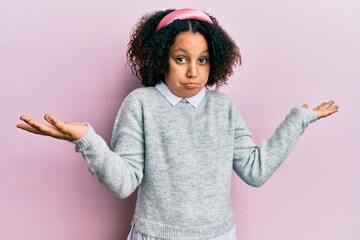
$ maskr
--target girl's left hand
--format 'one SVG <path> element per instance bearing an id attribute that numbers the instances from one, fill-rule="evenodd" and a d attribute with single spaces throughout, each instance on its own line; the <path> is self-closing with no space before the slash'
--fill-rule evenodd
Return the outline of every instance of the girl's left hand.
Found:
<path id="1" fill-rule="evenodd" d="M 328 102 L 323 102 L 323 103 L 312 109 L 316 112 L 317 116 L 317 119 L 324 118 L 333 114 L 334 113 L 338 112 L 339 108 L 339 106 L 338 105 L 334 105 L 335 101 L 332 100 Z M 308 108 L 308 105 L 306 104 L 305 103 L 302 107 Z"/>

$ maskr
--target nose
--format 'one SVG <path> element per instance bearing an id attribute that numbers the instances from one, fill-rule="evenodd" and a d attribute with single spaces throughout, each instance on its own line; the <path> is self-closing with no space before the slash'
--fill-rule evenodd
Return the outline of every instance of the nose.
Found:
<path id="1" fill-rule="evenodd" d="M 188 65 L 187 73 L 186 74 L 187 78 L 196 78 L 198 76 L 198 72 L 197 68 L 196 63 L 192 63 Z"/>

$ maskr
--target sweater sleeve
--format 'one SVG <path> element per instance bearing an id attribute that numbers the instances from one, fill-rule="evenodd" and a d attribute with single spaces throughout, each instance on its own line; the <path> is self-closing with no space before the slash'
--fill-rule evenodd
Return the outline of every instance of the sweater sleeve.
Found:
<path id="1" fill-rule="evenodd" d="M 269 178 L 287 157 L 297 140 L 304 131 L 306 127 L 317 119 L 316 113 L 313 110 L 301 107 L 297 107 L 292 109 L 283 122 L 279 125 L 271 138 L 262 142 L 259 146 L 254 144 L 251 134 L 247 128 L 244 121 L 237 111 L 235 118 L 237 119 L 235 126 L 234 153 L 233 168 L 239 177 L 248 184 L 255 187 L 259 187 L 266 182 Z"/>
<path id="2" fill-rule="evenodd" d="M 109 148 L 106 142 L 95 132 L 93 128 L 89 125 L 89 131 L 82 139 L 74 141 L 76 151 L 81 152 L 88 164 L 90 172 L 104 185 L 112 192 L 120 198 L 126 198 L 133 192 L 140 183 L 143 177 L 144 159 L 144 142 L 143 135 L 142 116 L 140 108 L 129 94 L 121 106 L 115 121 L 111 142 L 111 148 Z"/>

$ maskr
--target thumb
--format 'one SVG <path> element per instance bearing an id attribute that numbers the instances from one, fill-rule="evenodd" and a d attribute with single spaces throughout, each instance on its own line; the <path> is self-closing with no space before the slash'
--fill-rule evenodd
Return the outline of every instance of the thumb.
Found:
<path id="1" fill-rule="evenodd" d="M 302 107 L 307 108 L 309 107 L 307 106 L 309 105 L 305 104 L 303 105 L 302 106 Z"/>

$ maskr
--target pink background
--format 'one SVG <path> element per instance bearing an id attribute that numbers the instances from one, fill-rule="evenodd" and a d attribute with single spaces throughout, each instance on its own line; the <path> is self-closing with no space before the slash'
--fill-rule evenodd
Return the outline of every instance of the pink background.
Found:
<path id="1" fill-rule="evenodd" d="M 337 115 L 312 124 L 300 139 L 287 160 L 266 184 L 258 189 L 249 187 L 234 175 L 232 197 L 239 240 L 286 239 L 324 239 L 331 240 L 346 239 L 360 240 L 360 156 L 357 151 L 359 146 L 360 99 L 359 95 L 360 65 L 360 3 L 356 0 L 329 1 L 313 0 L 294 1 L 290 0 L 256 1 L 152 1 L 40 0 L 1 0 L 0 5 L 0 101 L 1 123 L 0 127 L 1 155 L 0 180 L 0 239 L 13 240 L 38 239 L 65 240 L 107 240 L 126 239 L 135 202 L 135 194 L 124 200 L 117 199 L 101 185 L 88 171 L 86 163 L 70 143 L 25 133 L 15 128 L 19 115 L 24 114 L 40 119 L 47 112 L 67 121 L 88 121 L 109 143 L 114 117 L 123 99 L 133 89 L 140 86 L 126 66 L 125 50 L 131 28 L 142 14 L 157 9 L 191 7 L 205 10 L 215 16 L 240 46 L 244 64 L 236 70 L 229 85 L 220 89 L 234 99 L 242 113 L 257 143 L 269 137 L 292 107 L 307 103 L 312 107 L 326 100 L 335 99 L 342 109 Z"/>

